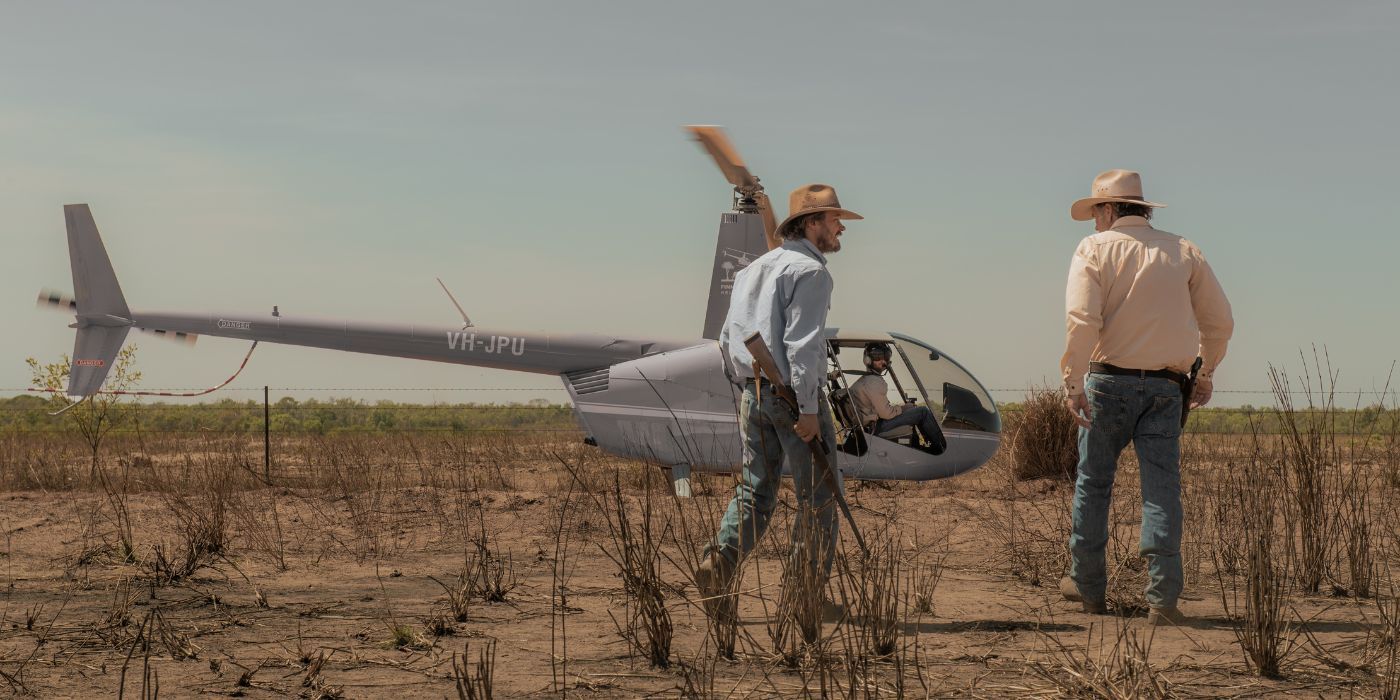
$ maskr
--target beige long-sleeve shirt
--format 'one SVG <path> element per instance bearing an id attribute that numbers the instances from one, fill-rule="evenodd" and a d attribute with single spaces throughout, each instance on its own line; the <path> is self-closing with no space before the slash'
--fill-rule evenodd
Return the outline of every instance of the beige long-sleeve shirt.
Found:
<path id="1" fill-rule="evenodd" d="M 849 392 L 863 425 L 868 425 L 879 419 L 889 420 L 900 414 L 904 407 L 893 405 L 888 398 L 888 385 L 882 376 L 874 374 L 866 374 L 851 385 Z"/>
<path id="2" fill-rule="evenodd" d="M 1232 309 L 1217 279 L 1201 251 L 1185 238 L 1152 228 L 1144 217 L 1131 216 L 1118 219 L 1110 230 L 1090 235 L 1081 241 L 1071 261 L 1066 294 L 1067 324 L 1066 349 L 1060 364 L 1065 388 L 1070 396 L 1083 393 L 1083 379 L 1092 360 L 1132 369 L 1188 371 L 1198 355 L 1204 359 L 1199 376 L 1210 378 L 1225 355 L 1233 329 Z"/>

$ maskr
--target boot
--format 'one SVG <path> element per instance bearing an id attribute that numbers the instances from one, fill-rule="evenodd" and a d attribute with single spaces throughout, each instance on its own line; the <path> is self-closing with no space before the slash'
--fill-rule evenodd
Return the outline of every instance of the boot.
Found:
<path id="1" fill-rule="evenodd" d="M 1107 610 L 1105 600 L 1089 600 L 1082 595 L 1076 583 L 1068 575 L 1060 579 L 1060 590 L 1064 598 L 1069 601 L 1081 603 L 1083 612 L 1090 614 L 1106 614 Z"/>
<path id="2" fill-rule="evenodd" d="M 1178 608 L 1174 606 L 1170 607 L 1151 607 L 1148 617 L 1149 624 L 1156 626 L 1179 626 L 1184 624 L 1190 619 Z"/>
<path id="3" fill-rule="evenodd" d="M 716 552 L 705 555 L 695 574 L 695 581 L 704 607 L 709 614 L 713 615 L 723 610 L 724 595 L 728 590 L 734 571 L 734 564 L 725 556 Z"/>

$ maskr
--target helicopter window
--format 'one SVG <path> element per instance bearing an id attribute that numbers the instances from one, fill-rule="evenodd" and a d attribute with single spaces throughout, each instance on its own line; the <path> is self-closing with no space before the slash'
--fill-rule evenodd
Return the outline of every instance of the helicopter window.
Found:
<path id="1" fill-rule="evenodd" d="M 931 347 L 903 336 L 895 336 L 896 355 L 901 357 L 915 386 L 903 388 L 921 395 L 946 428 L 1000 432 L 1000 419 L 990 396 L 977 380 L 953 360 Z"/>
<path id="2" fill-rule="evenodd" d="M 906 403 L 917 403 L 918 391 L 910 381 L 903 367 L 898 361 L 897 357 L 892 357 L 884 376 L 887 381 L 887 399 L 896 406 Z M 859 377 L 868 373 L 863 363 L 863 354 L 858 354 L 854 361 L 848 359 L 846 365 L 842 364 L 836 355 L 839 355 L 843 346 L 834 340 L 831 344 L 833 354 L 830 358 L 833 370 L 838 370 L 844 377 L 844 383 L 848 385 L 855 382 Z M 854 350 L 862 350 L 866 341 L 846 341 L 841 342 L 856 342 L 860 344 Z"/>
<path id="3" fill-rule="evenodd" d="M 864 365 L 863 348 L 868 341 L 844 339 L 840 341 L 831 341 L 832 353 L 830 357 L 833 383 L 831 388 L 848 387 L 868 373 Z M 884 375 L 886 382 L 887 400 L 896 407 L 905 404 L 917 405 L 921 404 L 919 390 L 904 364 L 900 362 L 895 352 Z M 861 424 L 854 403 L 850 404 L 851 420 L 842 422 L 849 427 L 864 428 Z M 844 366 L 837 356 L 844 346 L 860 352 L 857 357 L 847 359 Z M 842 415 L 838 412 L 838 418 Z"/>

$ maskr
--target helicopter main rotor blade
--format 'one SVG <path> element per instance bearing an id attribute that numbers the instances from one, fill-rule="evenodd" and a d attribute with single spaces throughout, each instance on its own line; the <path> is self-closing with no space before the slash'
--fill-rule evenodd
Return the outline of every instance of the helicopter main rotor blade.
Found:
<path id="1" fill-rule="evenodd" d="M 738 152 L 721 127 L 701 125 L 693 125 L 685 127 L 696 139 L 714 160 L 727 180 L 737 188 L 753 189 L 760 188 L 758 179 L 750 173 Z"/>
<path id="2" fill-rule="evenodd" d="M 782 240 L 777 231 L 777 224 L 770 200 L 766 193 L 760 191 L 756 196 L 757 203 L 764 227 L 767 246 L 769 251 L 782 245 Z"/>

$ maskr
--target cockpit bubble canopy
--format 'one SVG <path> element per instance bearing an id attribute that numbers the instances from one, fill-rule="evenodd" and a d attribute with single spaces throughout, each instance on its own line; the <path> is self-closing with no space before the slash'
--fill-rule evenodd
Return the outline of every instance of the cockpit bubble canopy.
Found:
<path id="1" fill-rule="evenodd" d="M 891 377 L 899 392 L 909 400 L 919 401 L 930 408 L 945 429 L 1001 433 L 1001 419 L 989 392 L 978 380 L 959 363 L 927 343 L 899 333 L 856 333 L 838 329 L 830 340 L 835 348 L 863 348 L 867 342 L 889 342 L 894 348 L 894 356 L 891 360 Z"/>
<path id="2" fill-rule="evenodd" d="M 891 332 L 897 354 L 905 363 L 925 401 L 940 418 L 939 422 L 944 428 L 975 430 L 997 433 L 1001 432 L 1001 420 L 990 394 L 972 374 L 950 357 L 927 344 L 907 336 Z"/>

